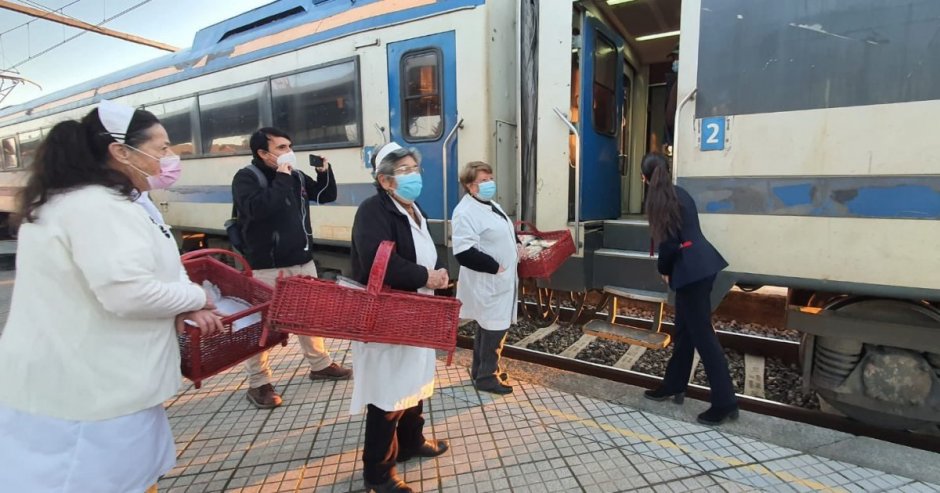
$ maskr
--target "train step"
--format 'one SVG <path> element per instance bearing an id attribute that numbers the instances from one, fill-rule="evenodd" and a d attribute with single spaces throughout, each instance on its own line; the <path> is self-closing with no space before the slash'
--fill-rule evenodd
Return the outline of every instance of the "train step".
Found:
<path id="1" fill-rule="evenodd" d="M 583 327 L 583 332 L 588 335 L 617 342 L 641 346 L 651 349 L 663 349 L 668 346 L 671 341 L 671 336 L 667 333 L 642 329 L 634 327 L 612 323 L 601 320 L 592 320 Z"/>
<path id="2" fill-rule="evenodd" d="M 668 301 L 668 293 L 663 292 L 634 289 L 616 286 L 604 286 L 604 292 L 612 296 L 611 302 L 610 321 L 612 323 L 616 321 L 616 317 L 619 309 L 618 304 L 619 298 L 624 298 L 655 303 L 656 307 L 653 312 L 653 318 L 651 331 L 657 333 L 661 331 L 662 325 L 662 319 L 665 305 Z"/>
<path id="3" fill-rule="evenodd" d="M 649 253 L 650 248 L 650 233 L 648 223 L 646 219 L 641 216 L 604 221 L 603 248 Z"/>
<path id="4" fill-rule="evenodd" d="M 626 288 L 617 286 L 604 286 L 604 292 L 618 297 L 643 301 L 658 303 L 664 303 L 668 302 L 668 293 L 664 292 L 652 291 Z"/>
<path id="5" fill-rule="evenodd" d="M 617 286 L 629 289 L 653 292 L 666 290 L 660 275 L 657 270 L 657 257 L 649 257 L 649 252 L 621 250 L 602 248 L 595 251 L 593 257 L 593 283 L 597 286 Z"/>
<path id="6" fill-rule="evenodd" d="M 586 325 L 583 332 L 599 337 L 633 345 L 638 345 L 652 349 L 661 349 L 667 347 L 671 339 L 669 334 L 662 332 L 662 321 L 665 305 L 668 301 L 668 293 L 657 291 L 634 289 L 617 286 L 604 286 L 604 292 L 611 296 L 610 315 L 607 322 L 596 321 L 590 329 Z M 617 324 L 616 320 L 619 313 L 619 301 L 622 298 L 655 303 L 656 307 L 653 312 L 653 318 L 650 331 L 643 329 Z"/>

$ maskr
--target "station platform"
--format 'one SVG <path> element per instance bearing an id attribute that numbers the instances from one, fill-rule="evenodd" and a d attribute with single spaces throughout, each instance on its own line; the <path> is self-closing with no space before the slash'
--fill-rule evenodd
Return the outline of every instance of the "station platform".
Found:
<path id="1" fill-rule="evenodd" d="M 654 491 L 892 491 L 923 492 L 940 491 L 940 485 L 930 483 L 925 470 L 940 463 L 938 455 L 865 439 L 865 452 L 895 471 L 894 462 L 905 462 L 906 475 L 827 458 L 812 451 L 827 449 L 837 455 L 840 441 L 848 450 L 857 448 L 856 437 L 742 412 L 739 422 L 713 429 L 655 412 L 655 406 L 674 413 L 679 406 L 659 402 L 645 411 L 617 401 L 638 397 L 640 390 L 617 384 L 625 394 L 612 401 L 552 388 L 526 379 L 551 381 L 595 395 L 608 385 L 596 379 L 545 369 L 523 368 L 524 364 L 508 362 L 511 377 L 518 377 L 513 395 L 499 396 L 477 392 L 470 383 L 467 367 L 469 352 L 461 351 L 452 367 L 438 361 L 436 392 L 426 405 L 426 435 L 450 441 L 451 449 L 442 457 L 408 462 L 398 470 L 417 491 L 433 492 Z M 189 388 L 167 404 L 178 447 L 178 466 L 160 482 L 161 491 L 284 491 L 343 492 L 362 491 L 361 467 L 364 415 L 348 415 L 353 382 L 311 382 L 297 344 L 271 352 L 277 388 L 283 395 L 285 405 L 272 411 L 255 410 L 245 399 L 245 378 L 238 369 L 208 380 L 200 390 Z M 748 429 L 778 429 L 792 442 L 789 448 L 747 435 Z M 327 341 L 335 360 L 352 365 L 348 342 Z M 685 405 L 700 413 L 706 403 L 686 401 Z"/>
<path id="2" fill-rule="evenodd" d="M 687 399 L 683 406 L 643 400 L 642 389 L 511 360 L 505 362 L 516 392 L 505 397 L 476 392 L 468 376 L 469 351 L 459 350 L 453 366 L 438 362 L 436 391 L 425 405 L 426 435 L 450 441 L 450 450 L 438 458 L 410 461 L 399 466 L 400 475 L 419 492 L 557 492 L 804 491 L 854 492 L 863 491 L 940 492 L 940 455 L 746 412 L 736 421 L 714 429 L 694 424 L 694 416 L 708 404 Z M 197 390 L 186 380 L 180 394 L 166 403 L 177 445 L 178 465 L 159 482 L 159 492 L 363 492 L 360 461 L 365 416 L 348 414 L 353 381 L 311 382 L 299 347 L 293 338 L 289 345 L 271 350 L 275 384 L 285 403 L 275 410 L 257 410 L 245 399 L 246 379 L 239 367 L 209 379 Z M 0 272 L 0 314 L 5 318 L 12 288 L 13 272 Z M 352 358 L 348 341 L 326 341 L 335 360 L 349 366 Z"/>

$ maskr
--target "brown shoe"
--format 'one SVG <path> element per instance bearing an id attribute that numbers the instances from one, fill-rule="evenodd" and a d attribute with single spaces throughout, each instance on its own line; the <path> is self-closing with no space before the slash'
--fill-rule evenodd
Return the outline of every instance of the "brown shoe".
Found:
<path id="1" fill-rule="evenodd" d="M 446 452 L 449 448 L 448 442 L 444 440 L 426 439 L 425 441 L 417 450 L 411 451 L 400 452 L 395 460 L 398 462 L 404 462 L 414 457 L 435 457 L 441 455 Z"/>
<path id="2" fill-rule="evenodd" d="M 414 493 L 414 490 L 409 486 L 397 475 L 392 475 L 385 483 L 379 484 L 373 484 L 366 480 L 364 481 L 364 485 L 367 492 L 384 493 Z"/>
<path id="3" fill-rule="evenodd" d="M 325 380 L 323 379 L 339 380 L 348 379 L 352 374 L 352 370 L 341 366 L 336 363 L 331 363 L 330 365 L 322 370 L 310 372 L 309 377 L 312 380 Z"/>
<path id="4" fill-rule="evenodd" d="M 256 388 L 249 389 L 247 393 L 247 399 L 255 406 L 260 409 L 272 409 L 278 407 L 283 403 L 282 399 L 271 384 L 266 384 Z"/>

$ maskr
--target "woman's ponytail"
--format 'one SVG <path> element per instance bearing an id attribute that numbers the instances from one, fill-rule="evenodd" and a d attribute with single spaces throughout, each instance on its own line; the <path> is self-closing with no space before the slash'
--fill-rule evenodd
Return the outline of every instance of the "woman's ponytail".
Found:
<path id="1" fill-rule="evenodd" d="M 662 155 L 653 153 L 646 156 L 641 164 L 643 175 L 647 178 L 648 188 L 646 199 L 646 210 L 653 239 L 657 244 L 672 236 L 677 234 L 681 226 L 681 217 L 678 199 L 671 177 L 668 161 Z"/>

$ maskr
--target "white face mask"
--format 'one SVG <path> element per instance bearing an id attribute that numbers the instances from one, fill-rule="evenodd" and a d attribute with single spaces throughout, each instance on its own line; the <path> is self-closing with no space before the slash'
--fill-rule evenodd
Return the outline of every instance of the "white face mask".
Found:
<path id="1" fill-rule="evenodd" d="M 276 162 L 278 166 L 286 164 L 292 167 L 296 167 L 296 156 L 293 151 L 280 155 L 277 159 Z"/>

